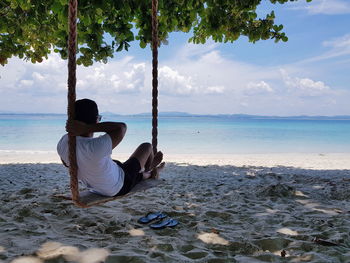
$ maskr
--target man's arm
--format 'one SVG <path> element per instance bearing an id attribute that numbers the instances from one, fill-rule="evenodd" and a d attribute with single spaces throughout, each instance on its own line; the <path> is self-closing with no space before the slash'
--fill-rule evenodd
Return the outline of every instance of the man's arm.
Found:
<path id="1" fill-rule="evenodd" d="M 72 135 L 78 136 L 84 134 L 98 132 L 106 132 L 111 137 L 112 143 L 112 148 L 115 148 L 122 140 L 123 139 L 126 132 L 127 128 L 126 124 L 121 122 L 104 122 L 93 124 L 86 124 L 82 122 L 74 120 L 75 121 L 67 121 L 66 127 L 66 131 Z"/>

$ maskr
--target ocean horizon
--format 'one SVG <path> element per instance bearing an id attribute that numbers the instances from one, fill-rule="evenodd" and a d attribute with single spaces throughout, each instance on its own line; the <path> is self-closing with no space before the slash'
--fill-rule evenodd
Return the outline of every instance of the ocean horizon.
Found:
<path id="1" fill-rule="evenodd" d="M 286 117 L 243 115 L 199 115 L 184 113 L 159 113 L 159 126 L 158 149 L 170 154 L 223 154 L 258 153 L 350 153 L 350 116 L 296 116 Z M 65 122 L 68 117 L 64 114 L 31 114 L 5 113 L 0 115 L 0 151 L 56 151 L 56 145 L 58 141 L 65 132 Z M 119 153 L 131 153 L 140 143 L 151 140 L 151 116 L 146 114 L 126 115 L 118 115 L 110 113 L 102 113 L 104 121 L 122 121 L 128 125 L 128 130 L 123 142 L 113 151 Z"/>
<path id="2" fill-rule="evenodd" d="M 174 112 L 171 111 L 167 112 L 158 112 L 158 117 L 203 117 L 226 118 L 249 119 L 301 119 L 324 120 L 350 120 L 350 115 L 290 115 L 286 116 L 278 115 L 264 115 L 244 114 L 238 113 L 240 114 L 199 114 L 184 112 Z M 41 115 L 46 116 L 67 116 L 67 113 L 43 113 L 21 112 L 12 112 L 0 111 L 0 115 L 28 115 L 37 116 Z M 110 112 L 102 112 L 100 113 L 102 116 L 113 117 L 119 116 L 132 117 L 152 117 L 152 112 L 146 112 L 131 114 L 122 114 Z"/>

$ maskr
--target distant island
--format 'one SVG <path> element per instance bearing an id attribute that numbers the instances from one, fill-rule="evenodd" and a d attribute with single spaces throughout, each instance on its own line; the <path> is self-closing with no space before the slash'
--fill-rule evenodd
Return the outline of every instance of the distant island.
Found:
<path id="1" fill-rule="evenodd" d="M 297 116 L 270 116 L 260 115 L 238 114 L 193 114 L 185 112 L 159 112 L 158 115 L 160 117 L 206 117 L 221 118 L 244 119 L 283 119 L 316 120 L 350 120 L 350 115 L 323 116 L 320 115 L 318 116 L 301 115 Z M 116 114 L 109 112 L 102 112 L 101 114 L 104 116 L 118 116 L 141 117 L 152 117 L 152 113 L 144 113 L 125 115 L 120 114 Z"/>
<path id="2" fill-rule="evenodd" d="M 165 117 L 173 118 L 180 117 L 182 118 L 187 117 L 194 117 L 221 118 L 244 119 L 284 119 L 305 120 L 350 120 L 350 115 L 323 116 L 311 116 L 307 115 L 291 116 L 272 116 L 260 115 L 238 114 L 193 114 L 185 112 L 159 112 L 158 115 L 160 118 Z M 125 117 L 144 117 L 148 118 L 152 117 L 152 113 L 127 114 L 119 114 L 111 112 L 102 112 L 101 115 L 107 117 L 118 117 L 116 116 Z M 67 114 L 53 113 L 34 113 L 14 112 L 0 111 L 0 115 L 26 115 L 57 116 L 64 116 Z"/>

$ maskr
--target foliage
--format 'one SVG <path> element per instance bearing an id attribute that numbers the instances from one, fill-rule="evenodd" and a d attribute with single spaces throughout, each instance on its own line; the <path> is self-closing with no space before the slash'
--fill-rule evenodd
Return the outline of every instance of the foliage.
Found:
<path id="1" fill-rule="evenodd" d="M 282 32 L 283 26 L 274 24 L 275 15 L 273 11 L 262 18 L 258 18 L 256 10 L 262 1 L 258 0 L 159 0 L 159 37 L 162 42 L 166 42 L 169 33 L 175 31 L 190 32 L 192 29 L 193 35 L 189 40 L 194 43 L 204 43 L 210 38 L 217 42 L 232 42 L 236 40 L 242 35 L 247 36 L 250 42 L 268 39 L 287 41 L 286 35 Z M 67 43 L 68 27 L 67 23 L 68 9 L 68 0 L 1 0 L 0 5 L 0 64 L 5 65 L 9 57 L 16 56 L 34 62 L 41 62 L 52 50 L 60 54 L 62 58 L 67 59 Z M 78 38 L 79 52 L 78 63 L 87 66 L 92 65 L 93 61 L 101 61 L 106 63 L 108 57 L 113 57 L 114 51 L 128 50 L 131 41 L 137 40 L 143 49 L 151 40 L 151 0 L 79 0 L 78 23 Z M 284 3 L 297 0 L 268 0 L 272 3 Z"/>

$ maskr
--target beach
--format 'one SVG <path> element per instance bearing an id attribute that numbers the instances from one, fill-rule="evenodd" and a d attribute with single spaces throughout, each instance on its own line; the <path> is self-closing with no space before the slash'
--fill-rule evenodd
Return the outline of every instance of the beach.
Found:
<path id="1" fill-rule="evenodd" d="M 59 199 L 56 195 L 69 193 L 69 177 L 54 151 L 0 151 L 0 182 L 1 203 L 0 210 L 0 262 L 82 262 L 86 263 L 109 262 L 350 262 L 350 191 L 350 153 L 333 153 L 235 154 L 210 155 L 206 154 L 165 154 L 166 167 L 160 177 L 165 180 L 160 186 L 94 207 L 85 209 L 76 207 L 68 200 Z M 161 211 L 180 222 L 176 227 L 155 230 L 136 221 L 141 217 L 155 211 Z M 113 155 L 123 161 L 128 155 Z"/>
<path id="2" fill-rule="evenodd" d="M 272 0 L 158 1 L 0 0 L 0 263 L 303 263 L 350 263 L 350 0 Z M 68 168 L 75 177 L 70 178 Z"/>

